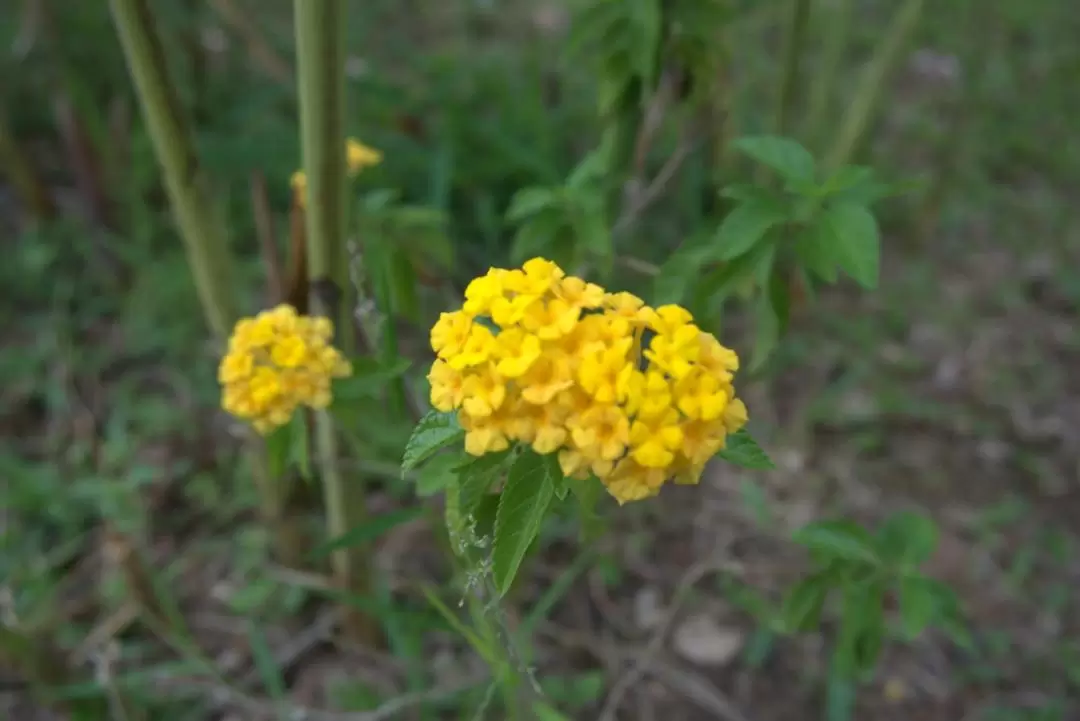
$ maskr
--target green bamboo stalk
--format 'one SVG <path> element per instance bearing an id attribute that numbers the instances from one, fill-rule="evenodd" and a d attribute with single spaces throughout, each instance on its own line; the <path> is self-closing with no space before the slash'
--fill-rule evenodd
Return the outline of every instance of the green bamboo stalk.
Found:
<path id="1" fill-rule="evenodd" d="M 783 73 L 780 80 L 775 124 L 777 134 L 787 133 L 800 79 L 800 68 L 805 46 L 811 0 L 792 0 L 784 47 Z"/>
<path id="2" fill-rule="evenodd" d="M 837 0 L 836 8 L 828 8 L 827 29 L 824 45 L 822 61 L 813 84 L 807 112 L 807 139 L 812 142 L 819 142 L 830 101 L 835 91 L 836 82 L 848 46 L 853 15 L 854 4 L 853 0 Z M 819 5 L 819 10 L 825 9 L 825 5 Z"/>
<path id="3" fill-rule="evenodd" d="M 110 7 L 143 115 L 164 175 L 166 191 L 185 247 L 200 301 L 209 327 L 220 343 L 227 336 L 237 316 L 230 281 L 227 233 L 224 220 L 211 206 L 187 121 L 168 72 L 163 49 L 146 0 L 110 0 Z M 282 491 L 270 476 L 264 457 L 265 451 L 254 439 L 249 439 L 246 448 L 250 468 L 259 492 L 261 516 L 274 535 L 275 549 L 282 563 L 297 566 L 300 557 L 299 534 L 285 521 Z"/>
<path id="4" fill-rule="evenodd" d="M 344 65 L 346 14 L 343 0 L 294 0 L 301 144 L 304 170 L 307 177 L 307 209 L 305 215 L 308 275 L 310 280 L 312 312 L 334 319 L 339 347 L 351 349 L 352 325 L 348 304 L 342 301 L 347 288 L 347 258 L 344 241 L 346 214 L 346 169 L 344 147 L 345 86 Z M 364 522 L 366 513 L 360 484 L 347 484 L 340 467 L 337 437 L 330 415 L 320 411 L 315 419 L 315 444 L 324 493 L 328 534 L 333 538 L 342 536 L 351 528 Z M 336 583 L 343 590 L 362 597 L 371 595 L 371 562 L 363 546 L 335 550 L 330 558 Z M 378 641 L 378 629 L 371 618 L 350 608 L 344 627 L 358 641 L 372 644 Z"/>
<path id="5" fill-rule="evenodd" d="M 229 332 L 236 317 L 235 306 L 229 275 L 226 234 L 222 220 L 210 203 L 188 125 L 167 70 L 163 49 L 146 0 L 110 0 L 110 7 L 145 120 L 164 176 L 166 189 L 193 272 L 196 287 L 213 333 L 223 339 Z"/>
<path id="6" fill-rule="evenodd" d="M 840 129 L 826 158 L 825 169 L 833 171 L 849 162 L 867 133 L 879 109 L 888 79 L 902 58 L 902 53 L 918 24 L 925 0 L 906 0 L 893 17 L 884 38 L 862 74 L 853 99 L 842 121 Z"/>

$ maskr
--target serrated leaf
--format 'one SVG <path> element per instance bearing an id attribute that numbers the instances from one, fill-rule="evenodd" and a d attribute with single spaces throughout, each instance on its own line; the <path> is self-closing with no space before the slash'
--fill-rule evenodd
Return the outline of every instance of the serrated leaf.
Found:
<path id="1" fill-rule="evenodd" d="M 792 540 L 825 559 L 877 565 L 879 559 L 875 550 L 874 538 L 863 528 L 854 522 L 844 520 L 814 522 L 796 531 L 793 535 Z"/>
<path id="2" fill-rule="evenodd" d="M 938 601 L 934 587 L 928 579 L 912 576 L 901 578 L 898 584 L 901 618 L 904 633 L 907 640 L 914 640 L 933 622 L 938 610 Z"/>
<path id="3" fill-rule="evenodd" d="M 870 211 L 864 206 L 847 203 L 837 203 L 826 208 L 816 222 L 825 236 L 822 242 L 828 242 L 837 265 L 864 288 L 871 289 L 877 287 L 880 271 L 880 239 L 877 223 Z"/>
<path id="4" fill-rule="evenodd" d="M 487 454 L 475 458 L 471 457 L 458 467 L 458 483 L 460 490 L 459 505 L 461 516 L 467 516 L 473 513 L 480 500 L 500 476 L 505 472 L 508 462 L 513 456 L 512 450 Z"/>
<path id="5" fill-rule="evenodd" d="M 460 452 L 437 454 L 421 467 L 416 477 L 416 492 L 419 497 L 429 497 L 441 491 L 450 485 L 457 482 L 458 476 L 458 467 L 462 464 L 464 453 Z"/>
<path id="6" fill-rule="evenodd" d="M 730 463 L 753 470 L 766 470 L 775 468 L 774 464 L 765 452 L 745 428 L 727 436 L 725 446 L 718 454 L 720 458 Z"/>
<path id="7" fill-rule="evenodd" d="M 505 595 L 513 581 L 527 550 L 537 536 L 543 519 L 553 495 L 555 477 L 558 472 L 558 464 L 553 455 L 543 456 L 527 450 L 515 460 L 509 471 L 506 483 L 501 494 L 495 525 L 494 546 L 492 554 L 494 579 L 500 594 Z"/>
<path id="8" fill-rule="evenodd" d="M 732 145 L 737 149 L 774 170 L 785 180 L 794 181 L 813 182 L 815 174 L 815 163 L 812 155 L 799 143 L 791 139 L 775 136 L 755 136 L 739 138 Z"/>
<path id="9" fill-rule="evenodd" d="M 549 188 L 541 187 L 529 187 L 518 191 L 513 197 L 505 216 L 508 221 L 515 223 L 519 222 L 554 204 L 557 199 L 556 193 Z"/>
<path id="10" fill-rule="evenodd" d="M 888 517 L 879 528 L 876 534 L 879 552 L 883 558 L 899 563 L 910 569 L 916 568 L 928 561 L 935 551 L 937 543 L 937 528 L 932 519 L 925 515 L 903 510 Z"/>
<path id="11" fill-rule="evenodd" d="M 817 628 L 825 601 L 831 588 L 834 575 L 825 571 L 820 571 L 802 579 L 791 588 L 786 595 L 783 603 L 782 614 L 785 629 L 790 633 L 811 631 Z"/>
<path id="12" fill-rule="evenodd" d="M 768 201 L 748 201 L 737 206 L 722 220 L 714 239 L 716 250 L 715 259 L 722 261 L 730 260 L 745 254 L 761 241 L 769 230 L 786 219 L 786 211 L 782 205 Z"/>
<path id="13" fill-rule="evenodd" d="M 424 510 L 421 506 L 382 514 L 369 519 L 355 526 L 340 536 L 324 543 L 314 549 L 311 554 L 313 558 L 320 558 L 338 549 L 358 547 L 371 542 L 395 527 L 412 520 L 422 514 Z"/>
<path id="14" fill-rule="evenodd" d="M 422 418 L 415 427 L 406 445 L 402 462 L 402 471 L 411 470 L 439 450 L 452 444 L 464 437 L 464 431 L 458 422 L 456 413 L 446 413 L 432 410 Z"/>

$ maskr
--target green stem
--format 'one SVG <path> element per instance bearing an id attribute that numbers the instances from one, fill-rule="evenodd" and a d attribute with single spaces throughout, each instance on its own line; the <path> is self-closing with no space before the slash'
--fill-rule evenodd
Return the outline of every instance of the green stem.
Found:
<path id="1" fill-rule="evenodd" d="M 347 288 L 347 259 L 344 242 L 346 214 L 346 178 L 344 126 L 345 104 L 344 50 L 346 13 L 343 0 L 295 0 L 298 92 L 300 101 L 300 128 L 303 164 L 308 181 L 306 223 L 308 276 L 310 280 L 312 312 L 334 319 L 339 348 L 351 348 L 352 317 L 343 298 Z M 341 470 L 335 430 L 329 413 L 319 412 L 315 422 L 316 450 L 323 487 L 329 537 L 338 538 L 366 517 L 361 485 L 347 484 Z M 335 581 L 341 589 L 362 597 L 370 594 L 370 563 L 363 547 L 336 549 L 331 558 Z M 345 626 L 356 641 L 376 643 L 378 632 L 371 618 L 351 609 Z"/>
<path id="2" fill-rule="evenodd" d="M 826 113 L 835 90 L 836 81 L 848 46 L 854 5 L 853 0 L 837 0 L 836 8 L 827 8 L 828 16 L 826 20 L 828 29 L 825 38 L 822 62 L 813 85 L 807 113 L 807 139 L 812 142 L 819 142 Z M 826 10 L 825 5 L 820 5 L 818 10 Z"/>
<path id="3" fill-rule="evenodd" d="M 198 293 L 212 331 L 221 339 L 227 335 L 235 318 L 235 304 L 229 279 L 227 236 L 222 218 L 210 203 L 188 125 L 167 70 L 163 49 L 146 0 L 110 0 L 110 7 L 146 124 L 164 174 L 165 186 L 188 256 Z"/>
<path id="4" fill-rule="evenodd" d="M 925 0 L 906 0 L 893 17 L 877 51 L 863 71 L 853 99 L 842 121 L 840 129 L 826 158 L 825 166 L 827 170 L 833 171 L 848 163 L 858 148 L 876 115 L 884 95 L 883 91 L 889 77 L 901 59 L 903 50 L 918 24 Z"/>
<path id="5" fill-rule="evenodd" d="M 791 0 L 791 8 L 785 41 L 783 72 L 780 82 L 776 115 L 776 133 L 781 134 L 788 132 L 791 115 L 793 109 L 800 77 L 800 66 L 804 50 L 811 4 L 810 0 Z"/>
<path id="6" fill-rule="evenodd" d="M 110 6 L 143 114 L 164 176 L 166 189 L 194 278 L 197 292 L 209 327 L 220 342 L 229 333 L 236 316 L 230 276 L 226 225 L 210 202 L 186 118 L 167 70 L 163 49 L 146 0 L 110 0 Z M 245 447 L 253 475 L 260 494 L 263 520 L 274 533 L 279 560 L 293 566 L 300 555 L 296 533 L 284 530 L 283 504 L 277 487 L 266 466 L 263 448 L 250 439 Z"/>

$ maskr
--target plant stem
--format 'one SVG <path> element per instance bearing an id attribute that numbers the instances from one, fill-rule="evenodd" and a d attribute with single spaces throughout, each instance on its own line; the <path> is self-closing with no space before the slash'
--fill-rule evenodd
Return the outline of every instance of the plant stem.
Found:
<path id="1" fill-rule="evenodd" d="M 855 95 L 842 121 L 840 129 L 826 158 L 825 165 L 827 170 L 833 171 L 848 163 L 858 148 L 878 111 L 881 100 L 884 96 L 883 89 L 889 77 L 901 59 L 902 52 L 918 23 L 925 0 L 906 0 L 893 17 L 877 51 L 865 68 L 858 84 Z"/>
<path id="2" fill-rule="evenodd" d="M 776 118 L 776 133 L 781 134 L 787 133 L 800 77 L 800 67 L 806 39 L 811 0 L 791 0 L 791 8 L 785 40 L 783 73 L 780 80 Z"/>
<path id="3" fill-rule="evenodd" d="M 165 186 L 191 266 L 197 290 L 212 330 L 220 339 L 227 334 L 236 316 L 228 268 L 227 237 L 222 219 L 209 202 L 201 168 L 195 152 L 188 124 L 180 106 L 174 84 L 168 74 L 163 49 L 146 0 L 110 0 L 110 7 L 149 133 L 164 174 Z"/>
<path id="4" fill-rule="evenodd" d="M 224 341 L 236 317 L 232 287 L 229 280 L 229 260 L 225 222 L 210 204 L 200 166 L 177 93 L 168 74 L 163 49 L 146 0 L 110 0 L 110 6 L 146 124 L 164 175 L 166 191 L 185 247 L 199 297 L 208 325 L 218 341 Z M 263 446 L 250 438 L 245 446 L 252 472 L 260 493 L 262 519 L 273 532 L 280 561 L 293 565 L 301 555 L 295 544 L 298 534 L 285 530 L 280 493 L 266 466 Z"/>
<path id="5" fill-rule="evenodd" d="M 305 214 L 307 271 L 310 282 L 311 311 L 334 320 L 340 348 L 351 348 L 352 323 L 347 303 L 343 303 L 348 265 L 344 246 L 346 179 L 344 123 L 345 105 L 344 49 L 346 12 L 343 0 L 294 0 L 297 49 L 297 69 L 303 166 L 307 177 L 307 206 Z M 340 468 L 335 430 L 329 413 L 320 411 L 315 418 L 315 444 L 323 487 L 329 537 L 337 538 L 364 521 L 366 515 L 361 485 L 354 483 L 347 484 Z M 364 548 L 356 547 L 335 550 L 331 558 L 335 581 L 342 590 L 361 596 L 370 596 L 370 563 Z M 378 639 L 378 629 L 371 618 L 349 608 L 345 630 L 359 642 L 374 644 Z"/>
<path id="6" fill-rule="evenodd" d="M 827 29 L 824 45 L 822 63 L 813 85 L 807 113 L 807 140 L 814 143 L 819 142 L 826 113 L 835 90 L 836 82 L 848 44 L 854 7 L 853 0 L 837 0 L 835 8 L 828 8 Z M 825 5 L 819 5 L 819 10 L 826 10 Z"/>

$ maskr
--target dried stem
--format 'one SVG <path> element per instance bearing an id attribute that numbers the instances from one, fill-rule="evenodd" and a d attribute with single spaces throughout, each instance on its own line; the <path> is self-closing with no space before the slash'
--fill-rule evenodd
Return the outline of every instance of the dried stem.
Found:
<path id="1" fill-rule="evenodd" d="M 347 303 L 343 302 L 347 286 L 347 258 L 344 245 L 346 181 L 344 124 L 345 104 L 344 54 L 346 15 L 343 0 L 295 0 L 298 92 L 300 101 L 300 125 L 303 167 L 307 177 L 307 203 L 305 221 L 311 311 L 334 319 L 340 347 L 351 349 L 352 325 Z M 364 521 L 366 515 L 361 486 L 356 483 L 347 483 L 341 469 L 336 433 L 329 413 L 319 412 L 315 424 L 315 442 L 326 507 L 328 534 L 337 538 Z M 336 549 L 331 558 L 335 581 L 342 590 L 364 597 L 370 594 L 370 563 L 365 547 Z M 345 620 L 346 630 L 356 641 L 372 644 L 378 640 L 378 630 L 372 619 L 351 608 Z"/>

